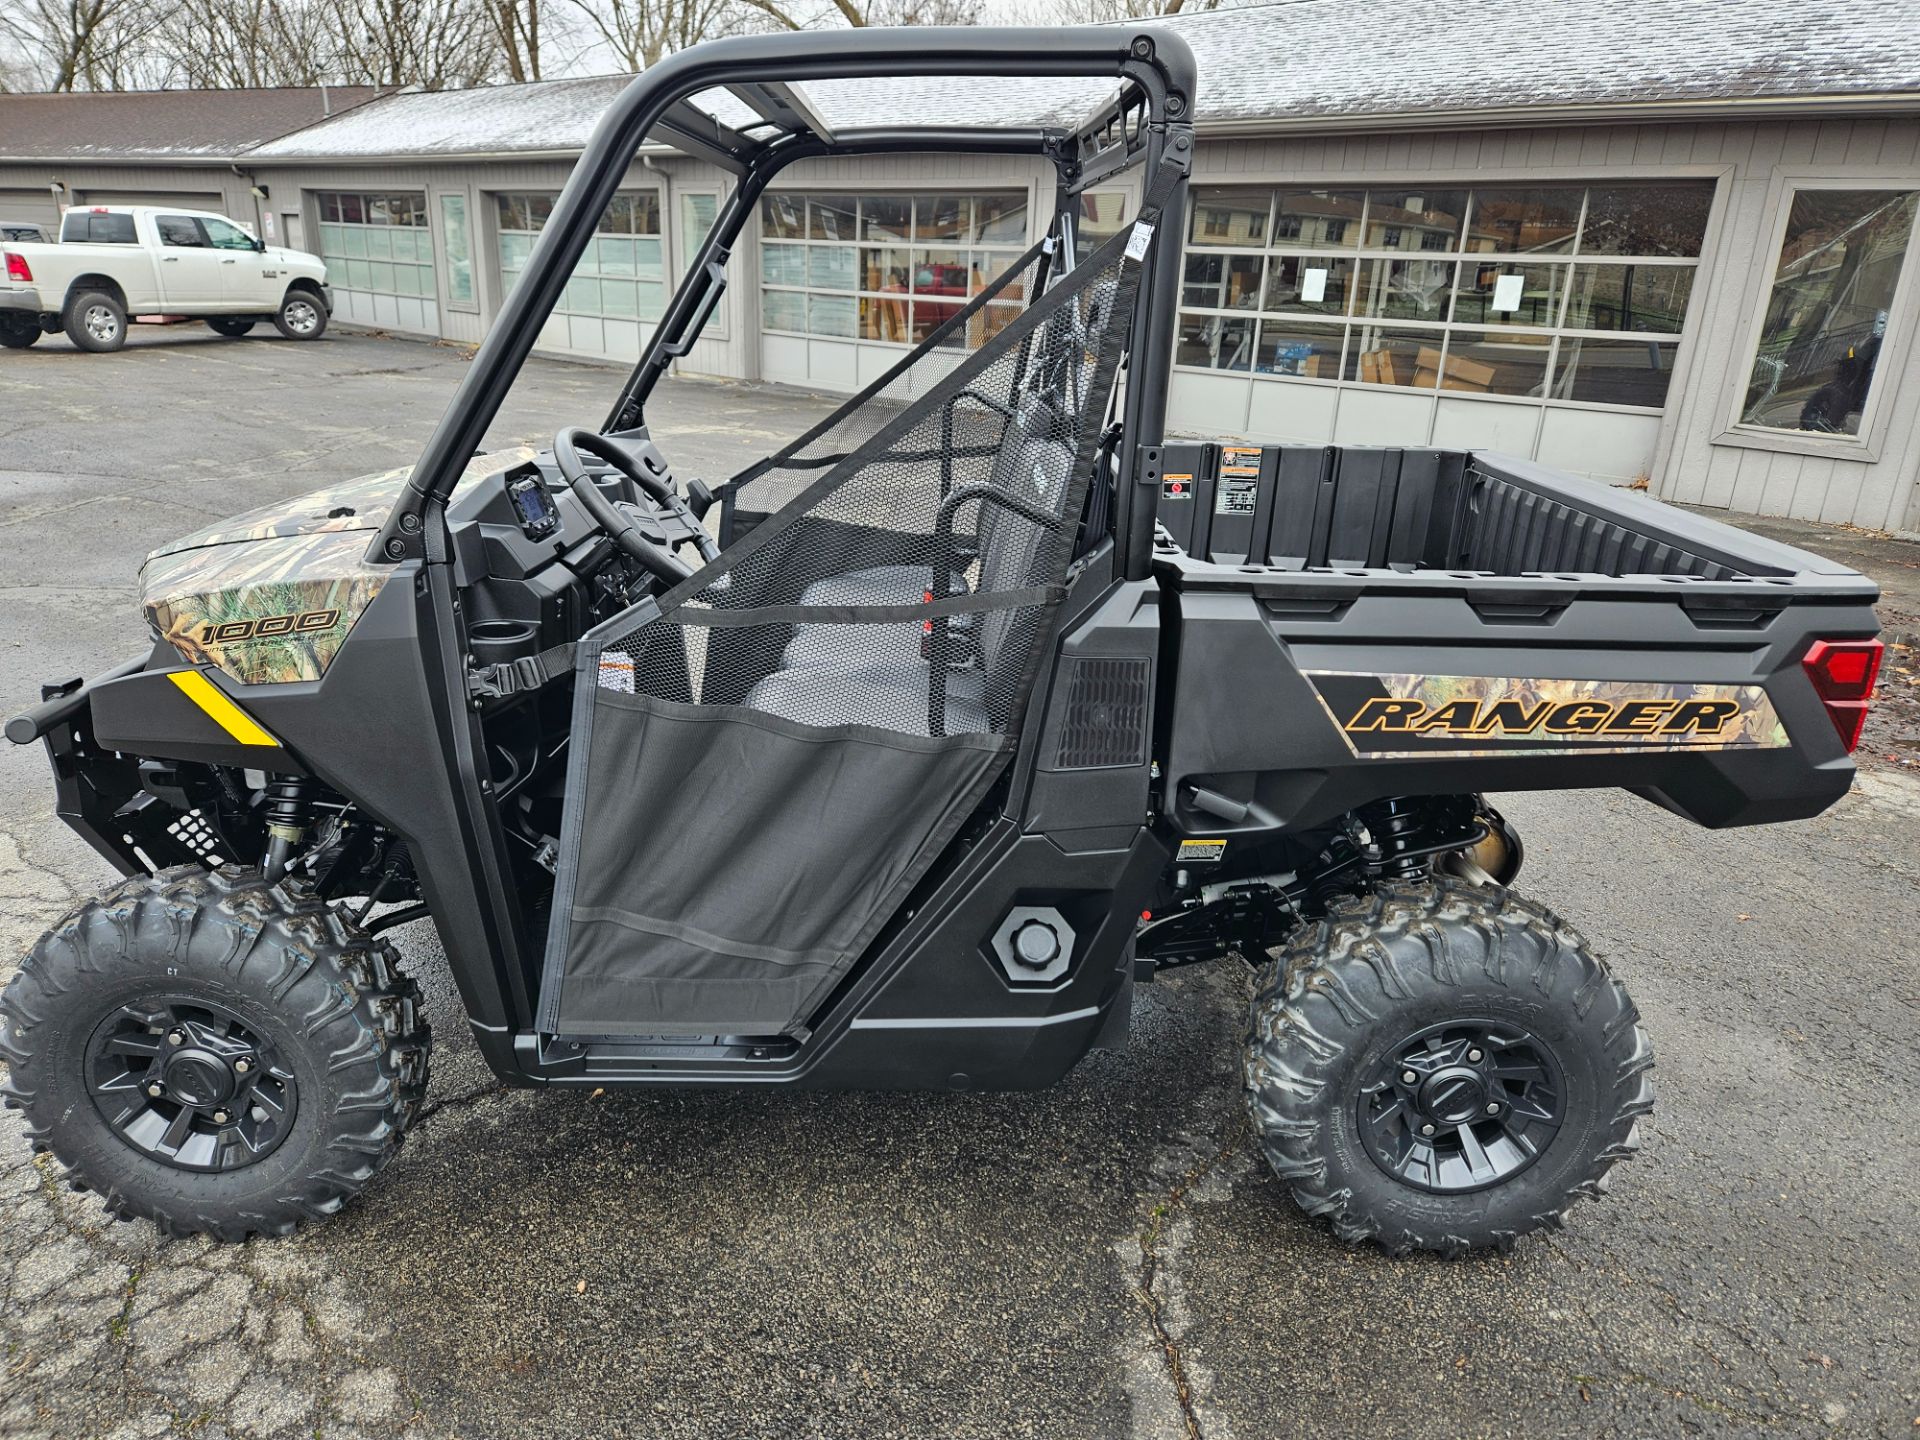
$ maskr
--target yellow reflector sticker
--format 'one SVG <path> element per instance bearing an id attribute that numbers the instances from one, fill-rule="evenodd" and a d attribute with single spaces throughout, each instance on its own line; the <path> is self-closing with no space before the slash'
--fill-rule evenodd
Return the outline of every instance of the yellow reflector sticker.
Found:
<path id="1" fill-rule="evenodd" d="M 170 671 L 170 678 L 189 698 L 237 742 L 247 745 L 279 747 L 278 741 L 197 670 Z"/>

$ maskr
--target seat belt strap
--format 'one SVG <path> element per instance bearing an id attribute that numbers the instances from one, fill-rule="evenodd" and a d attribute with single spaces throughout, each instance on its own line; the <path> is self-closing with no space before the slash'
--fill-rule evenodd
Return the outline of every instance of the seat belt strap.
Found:
<path id="1" fill-rule="evenodd" d="M 574 642 L 568 642 L 536 654 L 469 670 L 469 695 L 475 699 L 497 699 L 535 690 L 573 670 L 577 646 Z"/>

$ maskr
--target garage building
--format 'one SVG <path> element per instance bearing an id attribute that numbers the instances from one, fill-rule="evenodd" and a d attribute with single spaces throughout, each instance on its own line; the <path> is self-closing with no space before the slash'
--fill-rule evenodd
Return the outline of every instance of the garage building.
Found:
<path id="1" fill-rule="evenodd" d="M 1171 19 L 1200 56 L 1199 149 L 1186 246 L 1171 422 L 1186 433 L 1260 440 L 1491 447 L 1684 502 L 1920 531 L 1920 285 L 1920 29 L 1898 0 L 1757 7 L 1731 0 L 1517 6 L 1507 0 L 1300 0 Z M 617 77 L 380 98 L 235 150 L 239 198 L 268 233 L 325 257 L 344 321 L 477 341 L 520 271 L 590 128 L 624 81 Z M 783 175 L 739 248 L 732 292 L 683 369 L 845 391 L 867 384 L 1033 238 L 1050 205 L 1047 167 L 1003 158 L 888 157 L 797 165 Z M 664 147 L 641 154 L 542 339 L 550 353 L 632 360 L 730 182 L 724 168 Z M 847 82 L 806 87 L 826 124 L 851 126 L 931 111 L 951 120 L 1068 121 L 1088 99 L 1073 88 Z M 1123 225 L 1138 196 L 1120 188 L 1091 197 L 1094 229 Z M 722 96 L 719 118 L 744 127 L 756 117 Z M 0 195 L 20 173 L 0 163 Z"/>

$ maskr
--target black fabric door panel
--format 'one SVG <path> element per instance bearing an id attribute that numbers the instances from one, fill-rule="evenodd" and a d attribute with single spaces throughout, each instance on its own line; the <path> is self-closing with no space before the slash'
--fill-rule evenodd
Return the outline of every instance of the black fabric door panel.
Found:
<path id="1" fill-rule="evenodd" d="M 588 771 L 598 782 L 584 797 L 566 956 L 551 1028 L 568 1035 L 776 1033 L 807 1013 L 886 918 L 881 899 L 918 878 L 976 804 L 1008 751 L 998 736 L 963 735 L 934 739 L 857 726 L 828 731 L 733 706 L 685 705 L 600 689 L 594 696 Z"/>

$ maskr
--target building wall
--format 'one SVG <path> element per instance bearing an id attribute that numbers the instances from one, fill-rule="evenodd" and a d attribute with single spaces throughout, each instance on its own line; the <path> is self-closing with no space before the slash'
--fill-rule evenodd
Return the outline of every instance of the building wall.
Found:
<path id="1" fill-rule="evenodd" d="M 1912 342 L 1920 321 L 1920 236 L 1912 246 L 1879 361 L 1877 412 L 1860 438 L 1736 430 L 1730 423 L 1748 381 L 1755 316 L 1767 297 L 1790 180 L 1818 176 L 1859 178 L 1863 185 L 1920 186 L 1920 121 L 1898 119 L 1587 127 L 1255 139 L 1205 143 L 1198 148 L 1196 182 L 1214 184 L 1285 182 L 1330 185 L 1715 177 L 1718 191 L 1665 411 L 1621 425 L 1569 426 L 1557 438 L 1543 425 L 1531 451 L 1544 461 L 1618 480 L 1623 464 L 1616 454 L 1592 454 L 1593 446 L 1642 446 L 1653 493 L 1685 503 L 1920 530 L 1920 353 Z M 1525 430 L 1462 414 L 1461 401 L 1441 395 L 1418 399 L 1355 387 L 1339 397 L 1342 412 L 1356 395 L 1365 415 L 1389 400 L 1394 441 L 1415 440 L 1422 419 L 1407 406 L 1425 406 L 1430 441 L 1520 448 Z M 1244 432 L 1254 439 L 1305 438 L 1299 416 L 1254 410 Z M 1364 439 L 1366 424 L 1343 424 L 1337 411 L 1313 422 L 1348 444 Z M 1175 416 L 1194 414 L 1191 382 L 1176 381 Z"/>
<path id="2" fill-rule="evenodd" d="M 250 189 L 253 182 L 222 165 L 112 165 L 74 162 L 55 165 L 0 164 L 0 217 L 53 220 L 53 208 L 102 203 L 179 203 L 185 208 L 216 210 L 250 226 L 257 226 L 260 218 Z M 65 188 L 57 194 L 51 189 L 56 183 Z M 15 210 L 32 212 L 16 216 Z"/>

